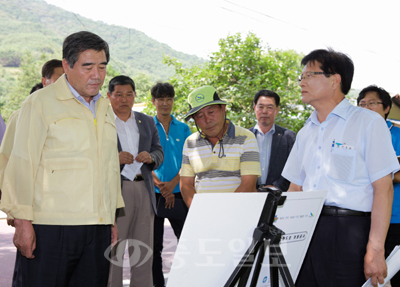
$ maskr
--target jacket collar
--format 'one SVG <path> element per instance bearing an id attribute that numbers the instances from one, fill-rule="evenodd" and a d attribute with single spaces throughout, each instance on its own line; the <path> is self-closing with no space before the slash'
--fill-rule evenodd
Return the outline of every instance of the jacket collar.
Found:
<path id="1" fill-rule="evenodd" d="M 66 74 L 63 74 L 54 84 L 54 86 L 56 94 L 57 99 L 62 101 L 64 100 L 68 100 L 76 98 L 74 95 L 74 92 L 78 95 L 80 96 L 78 92 L 67 82 Z M 102 97 L 101 96 L 99 92 L 95 97 L 97 97 L 96 101 L 97 100 Z M 67 90 L 71 91 L 68 93 L 65 91 Z"/>

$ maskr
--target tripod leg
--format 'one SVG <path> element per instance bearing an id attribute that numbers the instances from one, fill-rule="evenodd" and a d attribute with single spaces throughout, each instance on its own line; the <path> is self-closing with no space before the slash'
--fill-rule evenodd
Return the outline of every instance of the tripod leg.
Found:
<path id="1" fill-rule="evenodd" d="M 250 286 L 251 287 L 255 287 L 259 278 L 260 271 L 262 266 L 265 255 L 265 252 L 268 245 L 268 241 L 264 241 L 263 244 L 262 248 L 259 249 L 257 260 L 255 265 L 252 279 Z"/>
<path id="2" fill-rule="evenodd" d="M 262 244 L 264 243 L 258 242 L 256 248 L 254 249 L 254 253 L 251 254 L 253 258 L 249 258 L 249 260 L 253 260 L 253 262 L 251 262 L 250 266 L 246 266 L 246 270 L 242 277 L 241 277 L 239 282 L 238 287 L 244 287 L 246 286 L 251 272 L 254 266 L 254 268 L 253 277 L 251 282 L 250 287 L 254 287 L 257 285 L 255 285 L 257 281 L 265 253 L 265 243 L 263 247 Z M 254 263 L 255 259 L 257 261 Z"/>
<path id="3" fill-rule="evenodd" d="M 274 260 L 276 265 L 274 266 L 278 266 L 280 272 L 283 280 L 286 287 L 293 287 L 295 286 L 291 275 L 284 257 L 280 248 L 279 244 L 275 245 L 271 245 L 270 248 L 270 254 L 272 254 L 271 259 L 272 257 L 276 258 Z M 280 286 L 278 285 L 270 285 L 273 286 Z"/>
<path id="4" fill-rule="evenodd" d="M 280 286 L 279 285 L 279 281 L 278 266 L 278 261 L 275 255 L 274 253 L 273 255 L 272 247 L 270 247 L 270 257 L 269 255 L 270 263 L 270 282 L 271 286 L 276 287 Z"/>
<path id="5" fill-rule="evenodd" d="M 228 280 L 225 284 L 224 287 L 232 287 L 236 286 L 236 283 L 240 281 L 241 282 L 245 282 L 243 286 L 246 286 L 246 282 L 247 282 L 256 255 L 261 244 L 260 242 L 253 240 L 250 247 L 249 247 L 244 255 L 233 272 Z"/>
<path id="6" fill-rule="evenodd" d="M 247 285 L 248 279 L 250 275 L 252 268 L 248 267 L 244 267 L 246 268 L 242 276 L 239 280 L 238 285 L 237 287 L 245 287 Z"/>

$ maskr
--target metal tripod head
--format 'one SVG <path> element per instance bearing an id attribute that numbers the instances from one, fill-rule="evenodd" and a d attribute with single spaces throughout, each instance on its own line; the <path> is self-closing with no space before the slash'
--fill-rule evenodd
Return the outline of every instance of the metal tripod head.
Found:
<path id="1" fill-rule="evenodd" d="M 268 192 L 268 195 L 261 214 L 257 227 L 264 223 L 271 226 L 273 225 L 276 212 L 278 206 L 283 205 L 286 199 L 286 196 L 282 196 L 282 192 L 280 189 L 273 187 L 260 187 L 259 190 L 261 192 Z"/>

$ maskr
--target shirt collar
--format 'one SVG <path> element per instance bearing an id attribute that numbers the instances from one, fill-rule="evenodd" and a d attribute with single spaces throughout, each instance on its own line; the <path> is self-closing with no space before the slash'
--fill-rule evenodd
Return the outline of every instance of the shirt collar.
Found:
<path id="1" fill-rule="evenodd" d="M 72 86 L 69 82 L 67 78 L 67 76 L 65 73 L 65 78 L 68 86 L 70 90 L 76 99 L 77 99 L 81 102 L 86 101 Z M 100 91 L 97 95 L 92 98 L 92 101 L 96 102 L 101 96 Z"/>
<path id="2" fill-rule="evenodd" d="M 390 130 L 393 126 L 393 123 L 391 121 L 387 120 L 386 121 L 387 125 Z"/>
<path id="3" fill-rule="evenodd" d="M 347 119 L 348 113 L 348 109 L 349 109 L 351 105 L 350 104 L 346 98 L 344 98 L 330 113 L 327 118 L 328 119 L 334 115 L 342 118 L 345 120 Z M 318 119 L 317 111 L 315 110 L 314 110 L 310 117 L 306 122 L 306 123 L 310 121 L 314 124 L 319 125 L 320 123 Z"/>
<path id="4" fill-rule="evenodd" d="M 178 124 L 179 121 L 171 114 L 172 119 L 171 122 L 171 123 L 175 124 Z M 156 124 L 160 123 L 158 120 L 157 115 L 155 115 L 154 118 L 154 120 Z"/>
<path id="5" fill-rule="evenodd" d="M 264 135 L 264 134 L 258 124 L 258 122 L 254 128 L 257 132 L 263 135 Z M 275 132 L 275 122 L 267 133 L 274 134 Z"/>
<path id="6" fill-rule="evenodd" d="M 132 111 L 131 109 L 131 113 L 129 118 L 128 117 L 128 121 L 130 119 L 133 119 L 134 121 L 135 117 L 133 109 Z M 119 121 L 123 121 L 120 119 L 119 118 L 114 112 L 113 110 L 115 120 L 117 120 L 118 119 Z"/>

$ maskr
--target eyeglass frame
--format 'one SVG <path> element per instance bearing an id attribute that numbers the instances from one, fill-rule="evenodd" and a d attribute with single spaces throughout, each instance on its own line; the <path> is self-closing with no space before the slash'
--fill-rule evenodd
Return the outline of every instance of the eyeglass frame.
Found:
<path id="1" fill-rule="evenodd" d="M 357 105 L 363 108 L 369 108 L 369 107 L 373 108 L 377 107 L 378 104 L 383 104 L 383 102 L 371 102 L 367 103 L 359 103 L 359 105 Z M 366 106 L 363 106 L 364 105 Z"/>
<path id="2" fill-rule="evenodd" d="M 297 78 L 297 82 L 300 86 L 300 84 L 304 79 L 309 79 L 314 75 L 318 75 L 322 74 L 328 77 L 333 74 L 330 73 L 320 72 L 319 72 L 308 71 L 304 73 L 308 76 L 307 77 L 303 75 L 303 73 L 300 74 Z"/>

